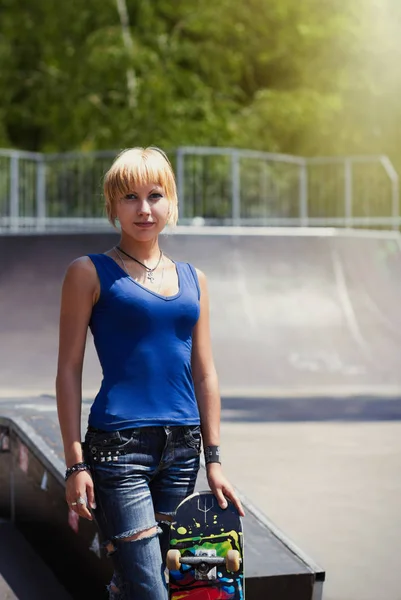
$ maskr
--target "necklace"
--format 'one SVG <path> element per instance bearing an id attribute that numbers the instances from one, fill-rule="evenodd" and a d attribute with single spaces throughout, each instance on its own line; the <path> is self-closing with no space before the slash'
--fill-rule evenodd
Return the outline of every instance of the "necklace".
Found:
<path id="1" fill-rule="evenodd" d="M 161 261 L 162 259 L 162 270 L 160 282 L 156 292 L 158 295 L 159 293 L 163 282 L 165 269 L 164 259 L 164 255 L 163 254 Z M 131 276 L 125 263 L 120 253 L 117 249 L 117 247 L 114 248 L 114 249 L 122 264 L 124 269 L 127 274 L 127 275 Z M 153 284 L 154 279 L 150 280 Z"/>
<path id="2" fill-rule="evenodd" d="M 160 254 L 159 259 L 155 267 L 153 268 L 148 267 L 137 259 L 126 252 L 118 246 L 115 246 L 115 249 L 133 260 L 137 263 L 139 264 L 146 270 L 147 274 L 146 276 L 149 281 L 153 284 L 154 282 L 154 273 L 158 267 L 161 261 L 163 256 L 163 253 L 160 249 Z M 120 256 L 121 259 L 124 265 L 125 270 L 127 270 L 124 262 Z"/>

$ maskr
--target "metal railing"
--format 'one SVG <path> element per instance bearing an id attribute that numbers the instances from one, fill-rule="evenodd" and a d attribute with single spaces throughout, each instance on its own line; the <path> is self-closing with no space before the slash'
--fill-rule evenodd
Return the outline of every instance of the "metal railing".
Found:
<path id="1" fill-rule="evenodd" d="M 293 226 L 373 227 L 398 229 L 400 225 L 399 198 L 399 176 L 387 156 L 362 156 L 305 158 L 294 156 L 228 148 L 180 147 L 168 153 L 176 173 L 179 201 L 179 224 Z M 109 151 L 90 153 L 43 154 L 12 150 L 0 150 L 0 232 L 73 230 L 110 228 L 105 217 L 102 195 L 102 178 L 117 152 Z"/>

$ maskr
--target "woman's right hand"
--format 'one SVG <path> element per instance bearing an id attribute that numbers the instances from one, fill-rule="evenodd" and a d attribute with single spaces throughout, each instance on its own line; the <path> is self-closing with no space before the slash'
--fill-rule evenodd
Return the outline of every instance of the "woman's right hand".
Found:
<path id="1" fill-rule="evenodd" d="M 89 509 L 90 508 L 95 509 L 96 505 L 94 495 L 94 489 L 92 477 L 88 471 L 77 471 L 68 477 L 66 484 L 66 499 L 70 509 L 77 513 L 81 517 L 85 518 L 89 520 L 94 520 Z M 81 502 L 77 501 L 82 498 Z"/>

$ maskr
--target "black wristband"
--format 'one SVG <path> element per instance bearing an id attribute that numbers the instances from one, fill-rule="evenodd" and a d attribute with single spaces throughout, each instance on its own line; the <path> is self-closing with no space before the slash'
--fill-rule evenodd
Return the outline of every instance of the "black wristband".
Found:
<path id="1" fill-rule="evenodd" d="M 218 446 L 208 446 L 204 449 L 205 463 L 206 465 L 212 463 L 217 463 L 221 464 L 220 455 L 220 447 Z"/>
<path id="2" fill-rule="evenodd" d="M 90 470 L 90 468 L 88 464 L 84 462 L 79 462 L 81 463 L 77 463 L 66 469 L 65 476 L 65 482 L 73 473 L 81 471 Z"/>

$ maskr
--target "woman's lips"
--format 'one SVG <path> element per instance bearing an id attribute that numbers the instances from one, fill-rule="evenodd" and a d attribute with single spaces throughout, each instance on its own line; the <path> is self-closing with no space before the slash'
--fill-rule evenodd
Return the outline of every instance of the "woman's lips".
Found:
<path id="1" fill-rule="evenodd" d="M 155 223 L 153 222 L 149 222 L 143 223 L 137 222 L 139 223 L 135 223 L 136 226 L 142 228 L 148 228 L 152 227 Z"/>

